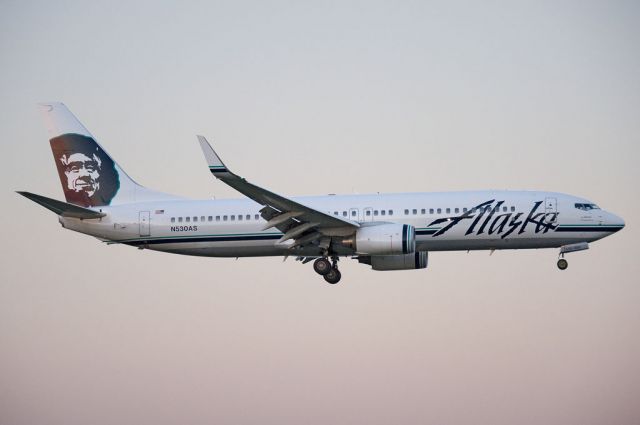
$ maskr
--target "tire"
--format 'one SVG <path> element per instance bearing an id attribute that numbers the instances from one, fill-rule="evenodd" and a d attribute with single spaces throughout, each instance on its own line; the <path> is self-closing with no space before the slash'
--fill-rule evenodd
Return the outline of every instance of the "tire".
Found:
<path id="1" fill-rule="evenodd" d="M 339 270 L 335 268 L 331 268 L 330 272 L 323 276 L 325 280 L 326 281 L 331 284 L 335 284 L 339 282 L 341 279 L 341 274 Z"/>
<path id="2" fill-rule="evenodd" d="M 317 259 L 316 259 L 313 265 L 314 271 L 319 274 L 324 276 L 331 272 L 332 268 L 331 264 L 329 260 L 325 258 L 319 258 Z"/>
<path id="3" fill-rule="evenodd" d="M 565 270 L 568 268 L 568 264 L 567 260 L 563 259 L 559 259 L 557 263 L 557 267 L 561 270 Z"/>

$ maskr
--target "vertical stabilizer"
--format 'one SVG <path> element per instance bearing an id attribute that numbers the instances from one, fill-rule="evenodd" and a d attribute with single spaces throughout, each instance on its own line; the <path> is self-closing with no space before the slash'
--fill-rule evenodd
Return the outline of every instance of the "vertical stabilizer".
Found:
<path id="1" fill-rule="evenodd" d="M 54 159 L 67 203 L 87 207 L 114 205 L 141 201 L 165 199 L 176 199 L 173 196 L 150 190 L 139 185 L 129 177 L 67 108 L 63 103 L 50 102 L 39 105 L 44 117 Z"/>

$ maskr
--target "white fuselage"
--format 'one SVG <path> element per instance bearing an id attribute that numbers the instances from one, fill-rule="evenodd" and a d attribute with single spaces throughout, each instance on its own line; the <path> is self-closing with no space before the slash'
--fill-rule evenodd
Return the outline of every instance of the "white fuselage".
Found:
<path id="1" fill-rule="evenodd" d="M 624 221 L 613 214 L 597 208 L 586 210 L 575 207 L 590 201 L 569 195 L 551 192 L 517 191 L 471 191 L 460 192 L 353 195 L 336 195 L 292 198 L 297 202 L 323 212 L 357 222 L 364 226 L 386 223 L 408 224 L 415 227 L 417 251 L 548 248 L 598 240 L 622 228 Z M 276 243 L 283 234 L 274 228 L 262 230 L 265 224 L 259 213 L 262 206 L 248 199 L 224 200 L 177 200 L 146 202 L 94 208 L 107 214 L 104 218 L 87 220 L 60 217 L 60 222 L 66 228 L 98 237 L 102 240 L 177 254 L 224 257 L 293 255 L 308 256 L 321 255 L 315 247 L 290 249 L 288 245 Z M 336 243 L 334 250 L 337 255 L 352 255 L 358 252 Z M 336 242 L 344 237 L 335 235 Z"/>

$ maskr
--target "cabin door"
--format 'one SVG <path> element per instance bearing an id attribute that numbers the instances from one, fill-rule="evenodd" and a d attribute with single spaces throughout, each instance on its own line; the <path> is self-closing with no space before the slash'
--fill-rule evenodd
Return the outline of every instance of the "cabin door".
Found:
<path id="1" fill-rule="evenodd" d="M 547 197 L 545 200 L 545 221 L 549 222 L 553 222 L 552 223 L 557 221 L 557 198 Z"/>
<path id="2" fill-rule="evenodd" d="M 363 216 L 362 221 L 366 222 L 370 222 L 373 221 L 373 208 L 369 207 L 363 209 Z"/>
<path id="3" fill-rule="evenodd" d="M 139 232 L 140 236 L 150 236 L 150 212 L 148 211 L 140 211 L 139 214 Z"/>

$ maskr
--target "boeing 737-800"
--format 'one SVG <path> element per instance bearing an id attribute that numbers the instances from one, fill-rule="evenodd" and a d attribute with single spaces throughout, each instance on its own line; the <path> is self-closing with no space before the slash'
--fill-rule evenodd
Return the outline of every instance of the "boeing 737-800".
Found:
<path id="1" fill-rule="evenodd" d="M 426 268 L 428 251 L 559 248 L 558 269 L 565 270 L 568 265 L 563 254 L 588 249 L 590 243 L 617 232 L 625 226 L 623 220 L 586 199 L 561 193 L 536 191 L 486 191 L 313 196 L 289 198 L 255 185 L 230 171 L 202 135 L 198 138 L 211 174 L 246 197 L 241 199 L 215 200 L 191 200 L 151 190 L 139 185 L 128 176 L 61 102 L 40 105 L 47 124 L 54 159 L 65 196 L 64 202 L 27 192 L 17 192 L 54 212 L 63 228 L 94 236 L 102 241 L 177 254 L 219 257 L 293 256 L 305 263 L 313 261 L 314 270 L 334 285 L 342 277 L 337 265 L 340 257 L 351 257 L 378 270 L 409 270 Z"/>

